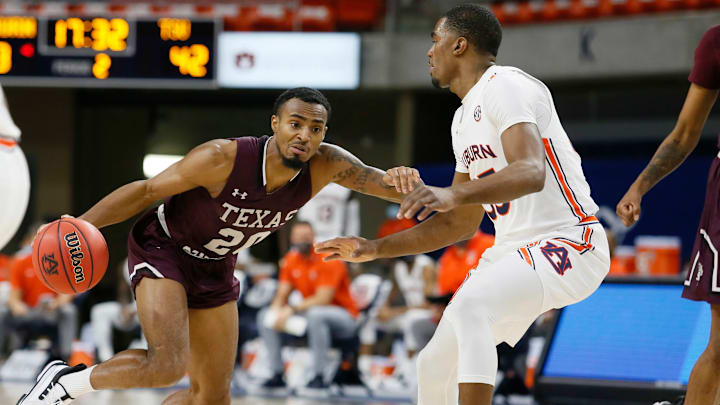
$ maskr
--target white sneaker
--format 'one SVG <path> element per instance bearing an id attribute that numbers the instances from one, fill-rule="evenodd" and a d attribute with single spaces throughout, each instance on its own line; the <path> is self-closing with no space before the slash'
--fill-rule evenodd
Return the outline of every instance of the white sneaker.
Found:
<path id="1" fill-rule="evenodd" d="M 19 400 L 16 405 L 63 405 L 70 404 L 74 399 L 67 392 L 65 387 L 57 381 L 64 375 L 74 372 L 80 371 L 86 368 L 85 364 L 81 364 L 74 367 L 69 367 L 68 364 L 62 361 L 53 361 L 46 366 L 37 377 L 35 385 L 25 394 Z"/>

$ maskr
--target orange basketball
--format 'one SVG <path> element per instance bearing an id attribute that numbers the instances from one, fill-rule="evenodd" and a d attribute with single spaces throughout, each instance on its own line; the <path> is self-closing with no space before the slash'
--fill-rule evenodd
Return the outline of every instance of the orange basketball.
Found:
<path id="1" fill-rule="evenodd" d="M 107 269 L 109 254 L 106 242 L 100 231 L 93 225 L 83 220 L 75 218 L 62 218 L 45 226 L 34 240 L 32 257 L 33 267 L 38 278 L 44 282 L 48 287 L 61 294 L 79 294 L 92 288 L 101 280 Z"/>

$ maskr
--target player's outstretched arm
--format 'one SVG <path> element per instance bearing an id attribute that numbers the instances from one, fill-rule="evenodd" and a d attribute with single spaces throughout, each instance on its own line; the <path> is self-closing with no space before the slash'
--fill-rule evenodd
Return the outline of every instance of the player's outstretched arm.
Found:
<path id="1" fill-rule="evenodd" d="M 198 146 L 191 151 L 182 159 L 151 179 L 136 181 L 125 185 L 117 189 L 105 197 L 86 212 L 80 217 L 99 228 L 124 221 L 141 212 L 160 199 L 181 193 L 197 187 L 205 187 L 212 194 L 215 190 L 219 192 L 233 168 L 236 150 L 234 142 L 229 140 L 213 140 Z"/>
<path id="2" fill-rule="evenodd" d="M 718 96 L 719 90 L 707 89 L 692 83 L 674 129 L 665 139 L 658 148 L 648 165 L 629 188 L 624 196 L 618 204 L 616 209 L 618 214 L 626 226 L 630 226 L 639 219 L 641 208 L 641 202 L 644 195 L 662 179 L 676 169 L 690 154 L 696 146 L 710 111 Z"/>
<path id="3" fill-rule="evenodd" d="M 545 154 L 539 132 L 534 123 L 518 123 L 505 130 L 500 137 L 508 165 L 499 171 L 474 180 L 442 188 L 422 185 L 415 188 L 403 201 L 398 215 L 411 219 L 419 212 L 418 219 L 422 220 L 426 218 L 434 211 L 447 212 L 461 206 L 479 204 L 491 204 L 508 202 L 528 194 L 542 190 L 545 182 Z"/>
<path id="4" fill-rule="evenodd" d="M 336 238 L 328 241 L 316 243 L 315 248 L 318 252 L 331 254 L 326 260 L 340 259 L 351 262 L 361 262 L 370 261 L 375 259 L 419 254 L 439 249 L 461 240 L 470 238 L 477 230 L 484 215 L 483 207 L 471 206 L 462 206 L 449 212 L 439 213 L 425 221 L 407 230 L 376 240 L 369 240 L 357 237 Z M 452 185 L 469 182 L 469 174 L 456 172 Z"/>
<path id="5" fill-rule="evenodd" d="M 338 146 L 330 144 L 323 144 L 318 152 L 319 157 L 313 171 L 313 183 L 323 187 L 330 182 L 334 182 L 340 185 L 358 192 L 378 197 L 393 202 L 401 202 L 405 194 L 413 190 L 416 183 L 422 183 L 417 170 L 409 167 L 398 167 L 385 171 L 367 165 L 348 151 Z M 323 179 L 318 183 L 316 179 Z"/>

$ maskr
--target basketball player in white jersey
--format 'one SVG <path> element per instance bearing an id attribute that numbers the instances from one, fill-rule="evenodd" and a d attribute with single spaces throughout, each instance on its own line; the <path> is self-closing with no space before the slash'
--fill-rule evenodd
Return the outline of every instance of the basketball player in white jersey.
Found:
<path id="1" fill-rule="evenodd" d="M 432 81 L 437 87 L 448 88 L 463 101 L 453 120 L 451 136 L 456 160 L 456 170 L 452 186 L 445 188 L 420 186 L 403 201 L 399 214 L 409 218 L 420 212 L 419 219 L 425 219 L 433 211 L 439 212 L 411 229 L 377 240 L 341 238 L 316 245 L 319 251 L 332 253 L 329 259 L 362 261 L 431 251 L 471 236 L 486 213 L 494 223 L 496 232 L 495 245 L 486 251 L 476 269 L 471 272 L 448 306 L 432 339 L 418 356 L 418 404 L 426 405 L 490 405 L 497 371 L 496 345 L 502 342 L 514 345 L 538 316 L 549 309 L 563 307 L 582 300 L 594 292 L 608 272 L 610 262 L 606 235 L 594 215 L 598 208 L 593 201 L 577 155 L 561 125 L 548 88 L 540 81 L 516 68 L 496 65 L 495 61 L 502 34 L 499 22 L 488 9 L 474 5 L 459 5 L 439 19 L 432 33 L 432 46 L 428 53 Z"/>
<path id="2" fill-rule="evenodd" d="M 20 138 L 21 132 L 14 122 L 10 114 L 4 93 L 0 86 L 0 169 L 0 217 L 0 249 L 4 248 L 17 231 L 24 217 L 30 194 L 30 179 L 28 166 L 23 153 L 18 143 Z"/>
<path id="3" fill-rule="evenodd" d="M 297 219 L 308 222 L 312 225 L 317 240 L 325 240 L 344 235 L 349 236 L 357 236 L 360 232 L 360 225 L 359 202 L 351 196 L 353 191 L 331 182 L 326 186 L 298 211 Z"/>

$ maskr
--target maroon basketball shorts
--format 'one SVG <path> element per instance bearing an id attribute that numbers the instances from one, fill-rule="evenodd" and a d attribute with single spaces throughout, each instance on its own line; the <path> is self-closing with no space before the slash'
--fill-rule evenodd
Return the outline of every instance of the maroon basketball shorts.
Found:
<path id="1" fill-rule="evenodd" d="M 176 281 L 184 287 L 187 295 L 188 307 L 197 309 L 217 307 L 231 301 L 236 301 L 239 296 L 239 283 L 233 274 L 235 262 L 234 255 L 219 261 L 198 259 L 190 256 L 183 252 L 177 244 L 163 230 L 157 217 L 157 209 L 147 212 L 138 220 L 131 230 L 128 240 L 128 269 L 133 293 L 142 279 L 146 277 L 156 279 L 166 278 Z"/>
<path id="2" fill-rule="evenodd" d="M 720 247 L 720 155 L 712 163 L 708 178 L 704 208 L 701 218 L 691 258 L 691 266 L 684 283 L 683 297 L 694 300 L 707 302 L 711 304 L 720 304 L 720 275 L 718 251 Z"/>

